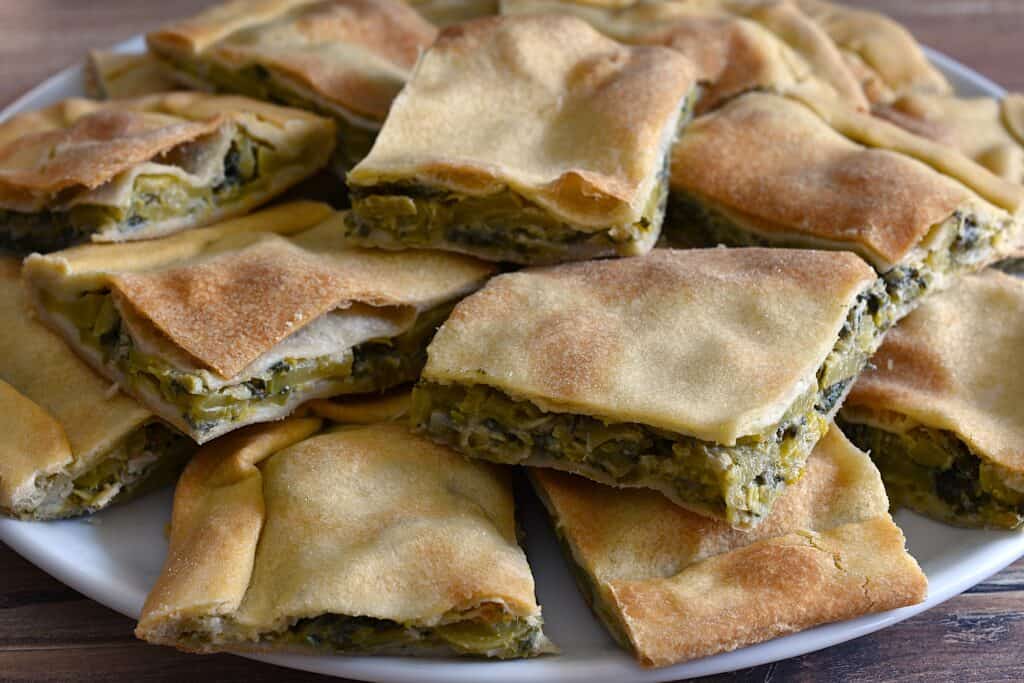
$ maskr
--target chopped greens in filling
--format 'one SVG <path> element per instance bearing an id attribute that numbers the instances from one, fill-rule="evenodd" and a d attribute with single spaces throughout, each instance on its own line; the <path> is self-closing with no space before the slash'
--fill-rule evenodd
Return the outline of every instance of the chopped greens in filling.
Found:
<path id="1" fill-rule="evenodd" d="M 376 137 L 377 130 L 357 124 L 328 107 L 322 105 L 295 89 L 289 88 L 285 80 L 274 78 L 268 69 L 259 65 L 252 65 L 236 70 L 231 70 L 214 63 L 205 63 L 162 56 L 173 69 L 212 86 L 220 92 L 241 94 L 260 100 L 272 102 L 284 106 L 302 109 L 332 118 L 337 124 L 337 147 L 336 156 L 340 158 L 342 170 L 347 170 L 364 158 L 369 152 Z"/>
<path id="2" fill-rule="evenodd" d="M 255 410 L 270 406 L 283 406 L 298 395 L 316 390 L 318 395 L 377 392 L 416 379 L 426 361 L 426 348 L 436 329 L 447 316 L 455 303 L 443 304 L 421 314 L 409 330 L 393 338 L 367 341 L 352 348 L 346 354 L 309 358 L 288 358 L 281 360 L 259 375 L 250 377 L 243 382 L 214 388 L 209 386 L 202 373 L 185 371 L 160 358 L 142 351 L 135 343 L 125 326 L 108 290 L 83 293 L 72 304 L 44 298 L 44 305 L 52 312 L 74 324 L 78 331 L 80 341 L 100 353 L 105 363 L 115 366 L 133 387 L 145 394 L 155 394 L 179 408 L 185 421 L 201 434 L 219 424 L 246 419 Z"/>
<path id="3" fill-rule="evenodd" d="M 907 507 L 932 518 L 958 526 L 1014 529 L 1024 524 L 1024 491 L 1009 486 L 1008 482 L 1019 478 L 998 465 L 981 459 L 954 433 L 925 427 L 916 427 L 903 433 L 890 432 L 870 425 L 843 421 L 841 426 L 845 434 L 861 449 L 869 452 L 880 471 L 893 504 Z"/>
<path id="4" fill-rule="evenodd" d="M 894 307 L 891 310 L 893 324 L 911 311 L 942 277 L 978 270 L 978 265 L 990 259 L 995 252 L 1002 227 L 968 211 L 957 211 L 937 228 L 951 227 L 952 238 L 947 248 L 929 251 L 914 262 L 898 266 L 883 274 Z M 664 234 L 668 243 L 674 246 L 692 248 L 718 245 L 737 246 L 799 247 L 804 245 L 799 238 L 771 238 L 746 229 L 720 210 L 685 192 L 673 189 L 670 196 Z"/>
<path id="5" fill-rule="evenodd" d="M 392 182 L 369 186 L 350 185 L 352 208 L 344 221 L 348 238 L 368 245 L 436 248 L 445 245 L 494 260 L 539 264 L 612 255 L 624 251 L 625 245 L 653 240 L 651 234 L 660 231 L 668 199 L 668 155 L 652 190 L 640 220 L 629 226 L 610 226 L 598 231 L 574 225 L 555 217 L 546 209 L 508 188 L 486 196 L 472 196 L 450 190 L 408 182 Z M 679 127 L 680 131 L 689 120 L 694 96 L 686 100 Z"/>
<path id="6" fill-rule="evenodd" d="M 825 432 L 838 403 L 880 342 L 882 331 L 887 328 L 888 299 L 883 281 L 877 281 L 856 300 L 835 347 L 817 373 L 817 383 L 795 402 L 772 432 L 745 436 L 730 447 L 640 424 L 611 422 L 587 415 L 544 411 L 529 400 L 517 400 L 494 387 L 421 381 L 413 393 L 412 422 L 431 437 L 470 455 L 501 463 L 552 466 L 582 474 L 610 484 L 657 488 L 679 502 L 691 504 L 725 517 L 734 526 L 750 526 L 765 516 L 782 490 L 801 476 L 807 457 Z"/>
<path id="7" fill-rule="evenodd" d="M 231 143 L 224 158 L 223 172 L 215 185 L 195 186 L 172 174 L 140 174 L 134 179 L 130 202 L 123 206 L 79 204 L 65 210 L 28 213 L 0 209 L 0 248 L 19 253 L 56 251 L 86 240 L 95 233 L 116 229 L 127 234 L 153 224 L 208 213 L 242 199 L 248 194 L 269 183 L 274 171 L 285 163 L 277 151 L 240 132 Z"/>
<path id="8" fill-rule="evenodd" d="M 63 472 L 37 480 L 36 485 L 43 495 L 41 502 L 30 509 L 14 511 L 20 516 L 52 519 L 76 516 L 94 512 L 111 504 L 123 502 L 172 482 L 183 467 L 196 445 L 188 438 L 160 422 L 150 422 L 129 434 L 93 467 L 72 478 Z"/>
<path id="9" fill-rule="evenodd" d="M 384 619 L 326 614 L 314 618 L 300 619 L 283 632 L 258 634 L 259 643 L 289 644 L 331 653 L 439 654 L 482 656 L 506 659 L 533 656 L 546 651 L 546 642 L 541 629 L 541 619 L 536 617 L 523 618 L 511 617 L 491 621 L 467 620 L 433 626 L 408 625 Z M 183 637 L 201 645 L 210 641 L 201 619 L 199 623 L 188 623 Z M 215 631 L 230 634 L 220 623 Z"/>

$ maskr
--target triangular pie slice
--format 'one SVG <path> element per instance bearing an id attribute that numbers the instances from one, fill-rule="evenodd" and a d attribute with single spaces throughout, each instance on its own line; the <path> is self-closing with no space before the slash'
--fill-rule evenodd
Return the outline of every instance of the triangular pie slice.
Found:
<path id="1" fill-rule="evenodd" d="M 428 347 L 428 362 L 413 393 L 412 420 L 425 434 L 470 456 L 500 462 L 562 469 L 614 486 L 656 488 L 677 503 L 745 529 L 764 521 L 778 496 L 801 476 L 808 455 L 881 338 L 884 321 L 871 306 L 885 288 L 868 265 L 850 252 L 755 249 L 657 250 L 643 257 L 570 264 L 501 275 L 459 304 Z"/>
<path id="2" fill-rule="evenodd" d="M 457 300 L 483 284 L 494 268 L 465 256 L 425 251 L 388 252 L 351 248 L 341 243 L 338 224 L 344 218 L 321 203 L 299 202 L 277 206 L 239 219 L 145 243 L 82 246 L 44 256 L 36 254 L 27 259 L 25 270 L 40 317 L 61 334 L 83 358 L 150 408 L 201 443 L 245 424 L 280 419 L 307 400 L 345 394 L 378 392 L 416 379 L 425 360 L 425 346 Z"/>
<path id="3" fill-rule="evenodd" d="M 154 415 L 94 372 L 69 349 L 60 338 L 35 319 L 20 277 L 20 264 L 11 258 L 0 259 L 0 400 L 0 428 L 4 436 L 0 443 L 0 514 L 38 520 L 72 517 L 93 512 L 173 480 L 195 448 L 190 439 L 156 419 Z"/>
<path id="4" fill-rule="evenodd" d="M 855 449 L 834 426 L 812 453 L 805 476 L 781 497 L 771 515 L 758 529 L 746 533 L 675 506 L 654 491 L 617 491 L 576 476 L 549 470 L 531 470 L 531 479 L 547 509 L 586 599 L 614 637 L 646 667 L 660 667 L 725 652 L 824 624 L 923 602 L 928 582 L 914 559 L 906 552 L 903 534 L 890 518 L 883 483 L 867 455 Z"/>
<path id="5" fill-rule="evenodd" d="M 371 153 L 346 176 L 354 205 L 346 225 L 348 238 L 358 244 L 395 248 L 423 247 L 468 253 L 485 259 L 530 264 L 645 253 L 653 247 L 660 233 L 667 187 L 665 172 L 669 149 L 689 116 L 696 90 L 693 66 L 681 54 L 660 46 L 628 47 L 606 37 L 578 18 L 561 15 L 482 18 L 447 28 L 423 56 L 407 86 L 398 97 Z"/>
<path id="6" fill-rule="evenodd" d="M 14 116 L 0 124 L 0 248 L 16 252 L 51 251 L 88 240 L 110 242 L 151 239 L 245 213 L 265 203 L 327 165 L 334 143 L 334 123 L 300 110 L 276 106 L 245 98 L 179 92 L 108 102 L 72 98 L 42 110 Z"/>
<path id="7" fill-rule="evenodd" d="M 962 279 L 958 286 L 927 301 L 894 328 L 852 391 L 839 423 L 854 442 L 871 452 L 895 504 L 906 506 L 941 521 L 961 526 L 1016 528 L 1024 524 L 1024 310 L 1024 281 L 991 270 Z"/>
<path id="8" fill-rule="evenodd" d="M 294 419 L 244 429 L 203 448 L 185 471 L 175 491 L 169 553 L 162 572 L 145 603 L 135 634 L 148 641 L 198 652 L 294 652 L 312 654 L 466 655 L 501 658 L 529 657 L 554 650 L 542 631 L 541 609 L 535 601 L 533 577 L 517 538 L 512 491 L 506 472 L 489 464 L 471 461 L 410 433 L 403 424 L 334 428 L 318 434 L 320 419 Z"/>

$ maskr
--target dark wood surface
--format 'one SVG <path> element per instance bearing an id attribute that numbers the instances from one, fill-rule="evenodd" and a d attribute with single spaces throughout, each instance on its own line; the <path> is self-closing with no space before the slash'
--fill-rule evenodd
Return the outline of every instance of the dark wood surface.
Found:
<path id="1" fill-rule="evenodd" d="M 192 656 L 138 642 L 132 635 L 133 622 L 67 588 L 0 544 L 0 681 L 180 681 L 189 676 L 218 681 L 297 681 L 328 680 L 230 656 Z M 1024 642 L 1024 562 L 1020 562 L 964 595 L 889 629 L 813 654 L 708 680 L 769 681 L 1024 680 L 1024 663 L 1020 643 Z M 202 0 L 0 0 L 0 104 L 5 104 L 52 73 L 78 61 L 87 48 L 113 44 L 209 3 Z M 1024 39 L 1024 0 L 862 0 L 851 4 L 882 9 L 907 24 L 924 43 L 943 51 L 1011 89 L 1024 90 Z"/>

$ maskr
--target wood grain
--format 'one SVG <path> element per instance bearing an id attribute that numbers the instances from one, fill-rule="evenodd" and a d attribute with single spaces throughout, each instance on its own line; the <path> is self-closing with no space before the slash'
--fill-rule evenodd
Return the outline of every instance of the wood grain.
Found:
<path id="1" fill-rule="evenodd" d="M 178 681 L 191 677 L 228 682 L 309 681 L 326 679 L 229 656 L 192 656 L 138 642 L 132 637 L 133 622 L 87 599 L 42 572 L 0 544 L 0 681 Z M 706 681 L 843 681 L 946 680 L 969 681 L 1024 680 L 1024 664 L 1018 644 L 1024 640 L 1024 560 L 966 594 L 889 629 L 824 651 Z M 5 104 L 57 70 L 79 61 L 87 48 L 107 46 L 209 4 L 208 0 L 105 0 L 91 3 L 78 0 L 0 0 L 0 104 Z M 1024 57 L 1024 0 L 861 0 L 852 4 L 884 10 L 909 26 L 924 43 L 949 54 L 1010 89 L 1024 90 L 1024 73 L 1016 61 Z"/>

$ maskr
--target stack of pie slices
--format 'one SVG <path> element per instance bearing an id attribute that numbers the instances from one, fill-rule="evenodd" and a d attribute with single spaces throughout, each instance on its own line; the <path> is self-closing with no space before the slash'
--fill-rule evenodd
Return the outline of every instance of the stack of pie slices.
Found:
<path id="1" fill-rule="evenodd" d="M 545 634 L 531 569 L 519 544 L 514 493 L 539 497 L 593 612 L 644 667 L 664 666 L 719 653 L 815 626 L 922 602 L 928 585 L 889 512 L 897 505 L 957 526 L 1016 529 L 1024 523 L 1024 282 L 1005 273 L 1024 252 L 1024 98 L 961 99 L 905 29 L 883 16 L 817 0 L 504 0 L 497 2 L 366 0 L 232 0 L 148 34 L 145 54 L 90 53 L 91 99 L 72 99 L 0 122 L 0 513 L 23 520 L 51 520 L 93 513 L 176 480 L 168 558 L 137 623 L 139 638 L 192 651 L 531 657 L 559 652 Z"/>

